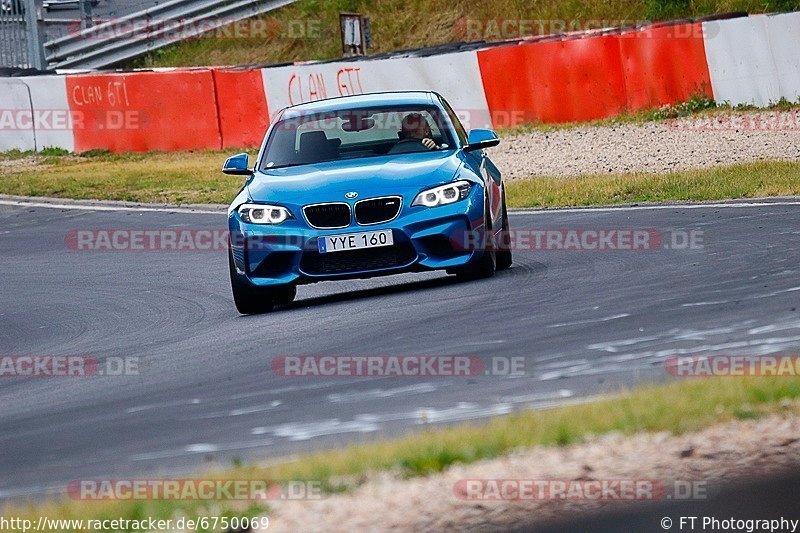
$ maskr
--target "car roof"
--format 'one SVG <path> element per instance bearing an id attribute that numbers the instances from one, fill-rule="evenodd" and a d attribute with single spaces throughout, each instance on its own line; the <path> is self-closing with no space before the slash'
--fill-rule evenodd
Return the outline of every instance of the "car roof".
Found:
<path id="1" fill-rule="evenodd" d="M 288 107 L 284 111 L 284 117 L 288 118 L 300 114 L 328 112 L 362 107 L 402 105 L 430 105 L 435 102 L 435 93 L 428 91 L 405 91 L 401 92 L 380 92 L 331 98 L 303 103 Z"/>

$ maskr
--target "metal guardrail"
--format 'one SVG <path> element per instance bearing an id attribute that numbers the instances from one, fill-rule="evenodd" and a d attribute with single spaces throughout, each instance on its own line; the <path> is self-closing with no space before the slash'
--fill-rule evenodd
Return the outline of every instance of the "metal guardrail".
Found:
<path id="1" fill-rule="evenodd" d="M 40 19 L 37 15 L 41 7 L 41 0 L 1 0 L 0 5 L 0 66 L 14 68 L 30 68 L 41 69 L 45 67 L 41 44 L 42 24 Z"/>
<path id="2" fill-rule="evenodd" d="M 45 43 L 46 60 L 51 68 L 101 68 L 115 65 L 187 38 L 201 35 L 241 20 L 266 13 L 294 2 L 296 0 L 173 0 L 151 8 L 98 24 L 75 33 Z M 112 38 L 99 38 L 109 34 Z"/>

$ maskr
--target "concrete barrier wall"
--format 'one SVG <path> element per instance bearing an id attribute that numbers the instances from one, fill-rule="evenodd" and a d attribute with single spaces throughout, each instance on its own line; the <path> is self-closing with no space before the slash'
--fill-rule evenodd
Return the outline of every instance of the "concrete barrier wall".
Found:
<path id="1" fill-rule="evenodd" d="M 697 95 L 712 97 L 719 103 L 769 105 L 783 98 L 800 101 L 800 12 L 691 23 L 665 23 L 633 30 L 531 39 L 481 50 L 428 56 L 322 63 L 307 63 L 264 69 L 162 69 L 157 72 L 109 73 L 43 76 L 0 80 L 0 119 L 25 111 L 37 119 L 27 131 L 14 122 L 0 124 L 0 150 L 57 147 L 79 152 L 94 149 L 126 151 L 213 149 L 259 146 L 272 115 L 287 106 L 318 99 L 380 91 L 429 90 L 441 93 L 457 111 L 467 127 L 508 126 L 526 122 L 565 122 L 593 120 L 680 102 Z"/>
<path id="2" fill-rule="evenodd" d="M 534 42 L 479 51 L 478 55 L 487 98 L 492 114 L 501 109 L 522 112 L 526 121 L 549 123 L 554 122 L 578 122 L 612 117 L 627 111 L 636 111 L 684 101 L 695 95 L 711 95 L 711 86 L 705 54 L 702 28 L 698 23 L 655 27 L 615 34 L 589 36 L 548 42 Z M 513 73 L 513 83 L 509 83 L 508 73 Z"/>
<path id="3" fill-rule="evenodd" d="M 35 131 L 37 117 L 34 117 L 30 91 L 27 85 L 21 81 L 13 79 L 2 79 L 0 83 L 0 98 L 3 102 L 3 108 L 0 112 L 0 145 L 6 150 L 16 149 L 26 151 L 36 150 Z"/>
<path id="4" fill-rule="evenodd" d="M 66 76 L 35 76 L 18 78 L 29 88 L 33 111 L 40 117 L 39 124 L 32 127 L 37 151 L 48 147 L 56 147 L 71 151 L 75 150 L 74 139 L 74 123 L 67 100 Z M 7 108 L 8 104 L 4 96 L 0 94 L 0 107 Z M 0 149 L 9 149 L 13 147 L 0 146 Z M 45 124 L 45 117 L 51 118 Z"/>
<path id="5" fill-rule="evenodd" d="M 767 16 L 767 30 L 770 48 L 778 77 L 780 92 L 780 96 L 795 102 L 800 101 L 800 12 Z"/>
<path id="6" fill-rule="evenodd" d="M 491 125 L 486 99 L 483 93 L 477 55 L 475 51 L 446 54 L 421 58 L 401 58 L 380 60 L 297 65 L 262 69 L 264 85 L 270 109 L 279 110 L 288 106 L 317 99 L 384 91 L 429 90 L 442 94 L 454 108 L 463 112 L 463 117 L 473 123 L 473 127 Z"/>
<path id="7" fill-rule="evenodd" d="M 166 151 L 200 149 L 219 149 L 222 143 L 212 72 L 208 70 L 153 73 L 107 74 L 67 76 L 66 85 L 69 108 L 83 119 L 83 126 L 73 129 L 75 150 L 79 152 L 94 149 L 108 149 L 115 152 L 130 151 Z"/>
<path id="8" fill-rule="evenodd" d="M 704 23 L 704 32 L 709 36 L 705 41 L 711 81 L 715 99 L 721 102 L 729 102 L 734 105 L 743 104 L 751 104 L 765 106 L 780 99 L 781 92 L 777 72 L 770 48 L 765 15 L 744 18 Z"/>

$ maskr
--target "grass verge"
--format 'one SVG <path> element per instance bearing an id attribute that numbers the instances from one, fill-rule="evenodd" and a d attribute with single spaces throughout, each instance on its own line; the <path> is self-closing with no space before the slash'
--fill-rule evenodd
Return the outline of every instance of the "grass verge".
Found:
<path id="1" fill-rule="evenodd" d="M 580 28 L 579 21 L 607 21 L 605 25 L 618 25 L 623 22 L 688 18 L 733 11 L 757 13 L 800 9 L 800 0 L 575 0 L 566 1 L 494 0 L 490 2 L 476 2 L 472 0 L 300 0 L 292 4 L 260 18 L 267 20 L 267 32 L 239 32 L 238 37 L 217 33 L 201 38 L 187 40 L 154 52 L 142 59 L 137 60 L 130 66 L 149 67 L 262 64 L 338 58 L 342 56 L 338 16 L 340 12 L 359 12 L 371 18 L 374 46 L 369 53 L 378 53 L 464 41 L 495 41 L 521 36 L 513 30 L 501 30 L 500 21 L 526 21 L 530 28 L 525 34 L 557 33 Z"/>
<path id="2" fill-rule="evenodd" d="M 760 162 L 731 166 L 660 174 L 602 174 L 563 178 L 540 177 L 522 180 L 515 180 L 507 183 L 507 200 L 510 207 L 552 207 L 606 205 L 646 202 L 719 200 L 775 196 L 791 196 L 800 194 L 800 162 Z"/>
<path id="3" fill-rule="evenodd" d="M 228 152 L 207 151 L 136 154 L 111 154 L 107 153 L 35 155 L 12 151 L 0 156 L 0 193 L 12 195 L 166 203 L 229 203 L 241 186 L 242 178 L 222 175 L 219 169 Z M 538 177 L 507 182 L 507 198 L 510 207 L 555 207 L 601 205 L 655 201 L 700 201 L 800 194 L 800 162 L 759 162 L 739 165 L 661 174 L 637 174 L 585 175 L 578 177 Z"/>
<path id="4" fill-rule="evenodd" d="M 47 196 L 63 198 L 113 200 L 162 203 L 227 203 L 233 198 L 241 186 L 243 178 L 223 175 L 220 170 L 225 158 L 237 150 L 230 151 L 164 152 L 113 154 L 105 152 L 43 156 L 24 152 L 8 152 L 0 158 L 0 193 L 27 196 Z"/>
<path id="5" fill-rule="evenodd" d="M 389 470 L 403 477 L 421 476 L 442 471 L 454 463 L 468 463 L 497 457 L 519 448 L 538 446 L 563 446 L 583 441 L 608 432 L 628 434 L 665 431 L 674 434 L 693 432 L 715 424 L 737 419 L 751 419 L 777 413 L 793 416 L 800 414 L 800 380 L 788 377 L 731 378 L 699 379 L 638 388 L 628 393 L 593 402 L 539 411 L 524 411 L 483 422 L 438 429 L 427 429 L 397 440 L 371 442 L 312 454 L 291 462 L 264 467 L 255 465 L 235 467 L 231 470 L 197 477 L 224 479 L 260 479 L 277 481 L 318 481 L 328 493 L 350 490 L 361 482 L 372 472 Z M 250 516 L 263 510 L 224 502 L 150 501 L 124 502 L 87 502 L 64 500 L 3 508 L 2 516 L 28 518 L 36 522 L 39 516 L 65 518 L 173 518 L 181 516 L 231 515 Z"/>

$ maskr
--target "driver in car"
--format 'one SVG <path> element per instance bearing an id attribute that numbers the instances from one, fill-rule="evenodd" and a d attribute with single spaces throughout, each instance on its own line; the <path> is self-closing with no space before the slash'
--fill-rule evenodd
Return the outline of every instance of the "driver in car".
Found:
<path id="1" fill-rule="evenodd" d="M 432 140 L 432 133 L 430 125 L 425 117 L 418 113 L 410 113 L 403 118 L 401 125 L 401 130 L 399 133 L 400 140 L 389 150 L 389 154 L 395 154 L 410 153 L 428 150 L 438 149 L 440 147 Z"/>

